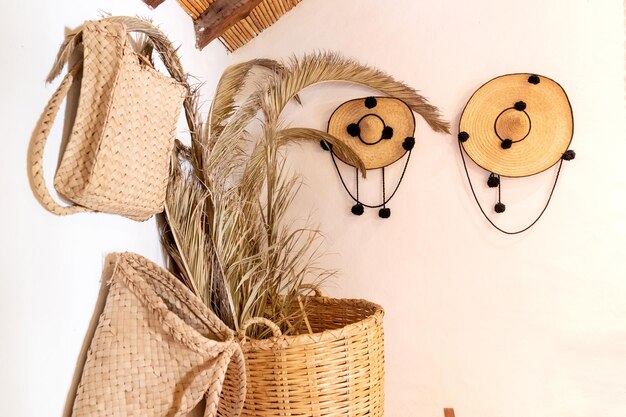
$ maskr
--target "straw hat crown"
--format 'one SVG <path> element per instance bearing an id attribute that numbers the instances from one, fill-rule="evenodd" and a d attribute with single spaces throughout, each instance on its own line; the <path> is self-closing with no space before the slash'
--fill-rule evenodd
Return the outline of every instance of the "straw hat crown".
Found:
<path id="1" fill-rule="evenodd" d="M 348 101 L 339 106 L 333 113 L 329 121 L 328 133 L 341 140 L 352 149 L 363 160 L 366 170 L 385 167 L 400 159 L 414 144 L 415 119 L 412 111 L 403 101 L 388 97 L 367 97 Z M 342 161 L 346 161 L 337 149 L 337 155 Z"/>
<path id="2" fill-rule="evenodd" d="M 459 136 L 464 149 L 473 161 L 484 169 L 499 175 L 510 177 L 521 177 L 537 174 L 556 164 L 561 158 L 570 145 L 573 134 L 573 119 L 571 107 L 565 91 L 559 84 L 547 77 L 531 74 L 522 73 L 505 75 L 492 79 L 477 90 L 472 96 L 466 106 L 460 119 Z"/>

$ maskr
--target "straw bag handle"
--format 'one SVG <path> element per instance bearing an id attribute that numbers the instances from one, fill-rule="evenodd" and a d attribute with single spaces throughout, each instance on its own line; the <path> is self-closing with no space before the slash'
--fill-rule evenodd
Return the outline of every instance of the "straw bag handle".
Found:
<path id="1" fill-rule="evenodd" d="M 164 33 L 148 21 L 138 18 L 126 16 L 112 16 L 101 19 L 101 22 L 110 22 L 120 24 L 124 26 L 127 33 L 134 32 L 142 33 L 148 36 L 159 55 L 165 67 L 172 78 L 176 81 L 185 85 L 189 91 L 189 85 L 187 81 L 187 75 L 183 68 L 178 56 L 176 49 Z M 55 62 L 47 78 L 50 83 L 60 72 L 72 54 L 73 49 L 82 41 L 82 27 L 80 27 L 68 35 L 60 48 Z M 187 123 L 193 140 L 196 138 L 196 123 L 193 116 L 193 111 L 195 106 L 192 95 L 187 95 L 184 101 L 184 106 Z"/>
<path id="2" fill-rule="evenodd" d="M 267 326 L 272 332 L 274 337 L 278 337 L 282 336 L 282 332 L 276 324 L 270 320 L 262 317 L 254 317 L 246 320 L 243 324 L 241 328 L 238 333 L 238 337 L 242 340 L 245 339 L 246 332 L 249 326 L 256 324 L 263 324 Z"/>
<path id="3" fill-rule="evenodd" d="M 185 85 L 189 89 L 187 78 L 187 74 L 183 68 L 177 53 L 177 49 L 173 46 L 171 42 L 164 33 L 148 21 L 138 18 L 126 16 L 111 16 L 101 20 L 118 23 L 124 25 L 127 32 L 136 32 L 145 34 L 152 42 L 170 76 L 176 81 Z M 183 103 L 185 111 L 186 121 L 190 131 L 192 141 L 196 139 L 196 123 L 193 115 L 193 111 L 195 106 L 192 95 L 188 94 Z"/>
<path id="4" fill-rule="evenodd" d="M 278 337 L 282 336 L 282 332 L 279 327 L 275 323 L 270 320 L 266 318 L 260 317 L 254 317 L 246 320 L 241 327 L 237 334 L 240 340 L 245 339 L 247 330 L 251 325 L 258 324 L 263 324 L 271 330 L 274 337 Z M 297 291 L 309 289 L 314 291 L 316 297 L 322 297 L 322 293 L 318 286 L 311 284 L 301 284 Z"/>
<path id="5" fill-rule="evenodd" d="M 298 290 L 306 290 L 308 289 L 313 291 L 315 295 L 315 297 L 323 297 L 322 293 L 320 289 L 317 285 L 313 284 L 301 284 Z"/>
<path id="6" fill-rule="evenodd" d="M 125 28 L 127 32 L 136 32 L 145 34 L 149 37 L 160 56 L 165 66 L 172 78 L 181 83 L 186 84 L 187 78 L 174 47 L 170 41 L 163 32 L 149 22 L 145 20 L 137 18 L 125 16 L 113 16 L 102 19 L 103 22 L 112 22 L 122 24 Z"/>
<path id="7" fill-rule="evenodd" d="M 58 203 L 52 196 L 46 184 L 43 172 L 43 161 L 44 149 L 53 123 L 59 110 L 61 103 L 68 93 L 72 85 L 74 78 L 81 68 L 83 64 L 77 64 L 67 74 L 49 101 L 39 120 L 31 141 L 28 154 L 29 166 L 29 176 L 34 194 L 38 201 L 49 211 L 58 215 L 66 215 L 83 212 L 93 211 L 85 207 L 76 205 L 64 206 Z"/>

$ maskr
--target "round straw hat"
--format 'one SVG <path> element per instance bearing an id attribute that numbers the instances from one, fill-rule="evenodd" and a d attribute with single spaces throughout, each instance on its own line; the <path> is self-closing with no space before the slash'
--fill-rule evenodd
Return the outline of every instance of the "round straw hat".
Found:
<path id="1" fill-rule="evenodd" d="M 467 104 L 460 119 L 459 138 L 465 151 L 472 160 L 484 169 L 499 175 L 510 177 L 520 177 L 532 175 L 544 171 L 558 162 L 571 143 L 573 132 L 573 118 L 570 104 L 565 92 L 559 84 L 549 78 L 532 74 L 511 74 L 498 77 L 487 82 L 474 93 Z"/>
<path id="2" fill-rule="evenodd" d="M 400 159 L 414 144 L 415 119 L 412 111 L 402 100 L 386 97 L 367 97 L 348 101 L 339 106 L 332 114 L 328 126 L 328 133 L 342 141 L 354 150 L 364 163 L 366 169 L 382 168 Z M 337 157 L 346 163 L 340 152 L 336 152 Z"/>

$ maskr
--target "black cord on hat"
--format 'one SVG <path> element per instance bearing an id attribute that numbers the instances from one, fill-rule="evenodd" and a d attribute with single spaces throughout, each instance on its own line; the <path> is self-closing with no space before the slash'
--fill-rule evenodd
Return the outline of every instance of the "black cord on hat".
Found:
<path id="1" fill-rule="evenodd" d="M 352 214 L 360 216 L 364 213 L 364 209 L 363 205 L 359 202 L 359 185 L 358 174 L 359 176 L 358 168 L 355 168 L 356 172 L 356 177 L 355 175 L 356 181 L 356 204 L 352 206 L 351 210 Z"/>
<path id="2" fill-rule="evenodd" d="M 390 209 L 385 207 L 386 203 L 386 198 L 385 193 L 386 195 L 385 184 L 385 169 L 386 168 L 382 167 L 382 191 L 383 203 L 383 207 L 379 209 L 379 217 L 384 218 L 389 218 L 391 214 L 391 213 Z"/>
<path id="3" fill-rule="evenodd" d="M 547 201 L 539 215 L 531 224 L 524 228 L 515 232 L 507 231 L 499 227 L 491 220 L 482 207 L 477 196 L 472 183 L 471 180 L 464 155 L 461 136 L 459 135 L 458 143 L 465 173 L 469 183 L 472 194 L 482 214 L 493 227 L 504 234 L 511 235 L 519 234 L 526 231 L 536 224 L 545 212 L 552 198 L 562 167 L 563 161 L 573 159 L 575 156 L 575 152 L 571 150 L 564 152 L 559 162 L 554 182 Z M 498 184 L 498 197 L 499 203 L 495 205 L 494 209 L 498 212 L 497 205 L 502 204 L 504 212 L 505 205 L 500 202 L 500 187 Z"/>
<path id="4" fill-rule="evenodd" d="M 373 208 L 386 208 L 385 206 L 395 195 L 398 190 L 400 185 L 404 178 L 407 169 L 411 154 L 411 150 L 407 151 L 407 156 L 405 164 L 401 175 L 397 185 L 391 194 L 388 198 L 383 197 L 383 203 L 376 205 L 369 205 L 364 203 L 359 200 L 358 193 L 358 187 L 359 175 L 358 168 L 356 169 L 357 189 L 357 196 L 355 197 L 347 186 L 341 173 L 336 160 L 332 148 L 330 149 L 331 159 L 335 167 L 344 188 L 350 197 L 357 203 L 353 208 L 357 205 L 361 205 L 362 207 Z M 388 208 L 389 212 L 390 215 L 390 211 Z"/>
<path id="5" fill-rule="evenodd" d="M 506 207 L 501 201 L 501 183 L 499 177 L 498 178 L 498 187 L 497 185 L 498 191 L 498 201 L 495 205 L 493 210 L 497 213 L 502 213 L 505 211 Z"/>

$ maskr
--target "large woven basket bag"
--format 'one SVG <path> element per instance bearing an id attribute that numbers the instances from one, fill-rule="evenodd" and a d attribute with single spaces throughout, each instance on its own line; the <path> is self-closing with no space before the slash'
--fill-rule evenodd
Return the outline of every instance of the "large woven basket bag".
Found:
<path id="1" fill-rule="evenodd" d="M 305 297 L 300 305 L 303 315 L 294 336 L 281 335 L 279 327 L 265 319 L 254 319 L 244 324 L 239 336 L 246 363 L 246 376 L 247 392 L 241 417 L 306 416 L 323 417 L 332 416 L 365 416 L 376 417 L 384 415 L 384 353 L 383 310 L 380 306 L 364 300 L 324 298 L 316 288 L 316 297 Z M 239 405 L 239 387 L 233 383 L 236 378 L 227 378 L 222 394 L 218 416 L 227 417 L 234 415 Z M 247 324 L 263 322 L 273 330 L 275 336 L 268 339 L 255 340 L 244 337 Z"/>
<path id="2" fill-rule="evenodd" d="M 71 58 L 82 54 L 75 65 L 70 69 L 46 107 L 33 134 L 30 149 L 30 176 L 34 194 L 46 209 L 60 216 L 85 211 L 96 211 L 117 214 L 136 220 L 142 221 L 163 210 L 172 149 L 181 105 L 189 91 L 181 73 L 174 72 L 175 79 L 155 70 L 149 59 L 133 50 L 129 34 L 134 30 L 147 33 L 161 55 L 175 52 L 163 34 L 150 24 L 139 19 L 118 17 L 86 22 L 81 28 L 67 36 L 48 81 L 53 80 Z M 44 180 L 42 164 L 44 147 L 60 105 L 74 83 L 78 83 L 80 88 L 76 112 L 69 137 L 55 175 L 54 186 L 60 196 L 75 204 L 69 207 L 60 205 L 52 198 Z"/>
<path id="3" fill-rule="evenodd" d="M 171 417 L 186 416 L 202 399 L 206 399 L 205 417 L 216 416 L 220 394 L 227 369 L 229 377 L 229 414 L 222 414 L 236 417 L 243 403 L 246 387 L 243 355 L 234 333 L 173 275 L 139 255 L 126 253 L 117 255 L 112 275 L 108 282 L 109 292 L 88 352 L 73 407 L 72 417 Z"/>

